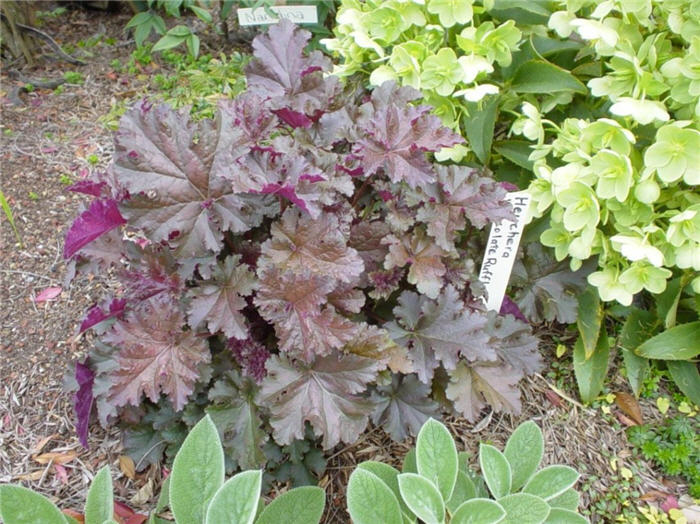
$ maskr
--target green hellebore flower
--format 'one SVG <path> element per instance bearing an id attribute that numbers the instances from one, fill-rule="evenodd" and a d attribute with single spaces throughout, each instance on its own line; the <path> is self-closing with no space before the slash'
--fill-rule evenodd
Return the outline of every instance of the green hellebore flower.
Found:
<path id="1" fill-rule="evenodd" d="M 457 23 L 464 25 L 471 21 L 473 16 L 472 0 L 429 0 L 427 7 L 428 12 L 438 15 L 441 24 L 447 28 L 451 27 Z"/>
<path id="2" fill-rule="evenodd" d="M 541 234 L 540 239 L 543 245 L 554 248 L 555 252 L 555 257 L 557 261 L 561 261 L 567 257 L 570 243 L 573 237 L 573 235 L 559 223 L 551 223 L 551 228 L 546 230 Z"/>
<path id="3" fill-rule="evenodd" d="M 389 62 L 392 68 L 403 81 L 402 83 L 418 89 L 421 87 L 420 76 L 420 64 L 424 59 L 426 52 L 424 44 L 416 41 L 409 41 L 394 47 Z"/>
<path id="4" fill-rule="evenodd" d="M 594 227 L 586 227 L 581 231 L 579 235 L 572 239 L 568 247 L 569 255 L 573 258 L 581 260 L 586 260 L 591 256 L 594 245 L 595 236 L 597 229 Z"/>
<path id="5" fill-rule="evenodd" d="M 463 72 L 462 67 L 458 61 L 455 52 L 450 48 L 441 48 L 436 55 L 430 56 L 425 59 L 422 65 L 421 84 L 424 88 L 433 89 L 441 96 L 448 96 L 453 92 L 455 87 L 463 78 Z"/>
<path id="6" fill-rule="evenodd" d="M 669 219 L 669 226 L 666 235 L 668 242 L 674 246 L 679 247 L 688 240 L 696 242 L 700 242 L 700 204 L 696 204 L 683 211 L 676 214 Z"/>
<path id="7" fill-rule="evenodd" d="M 696 271 L 700 271 L 700 243 L 691 241 L 687 241 L 675 250 L 676 260 L 676 265 L 682 269 L 692 268 Z"/>
<path id="8" fill-rule="evenodd" d="M 596 192 L 599 197 L 606 199 L 615 198 L 622 203 L 626 200 L 633 182 L 633 169 L 629 158 L 611 150 L 601 150 L 591 159 L 590 166 L 591 170 L 598 176 L 598 181 L 596 187 Z"/>
<path id="9" fill-rule="evenodd" d="M 532 181 L 529 186 L 528 191 L 532 197 L 532 200 L 534 204 L 536 216 L 540 216 L 551 206 L 554 201 L 554 197 L 552 193 L 552 187 L 550 181 L 539 178 Z"/>
<path id="10" fill-rule="evenodd" d="M 655 169 L 660 179 L 667 183 L 673 182 L 682 178 L 689 185 L 700 185 L 700 132 L 694 129 L 683 128 L 675 124 L 670 124 L 662 127 L 657 131 L 656 142 L 647 149 L 644 155 L 644 159 L 647 166 Z"/>
<path id="11" fill-rule="evenodd" d="M 631 235 L 617 234 L 610 238 L 614 249 L 618 251 L 629 260 L 634 262 L 639 261 L 645 261 L 657 267 L 662 267 L 664 260 L 663 253 L 657 248 L 649 244 L 645 238 Z"/>
<path id="12" fill-rule="evenodd" d="M 610 108 L 610 113 L 620 116 L 628 116 L 640 124 L 644 125 L 649 124 L 654 121 L 668 121 L 670 117 L 663 103 L 649 100 L 640 100 L 629 97 L 620 97 Z"/>
<path id="13" fill-rule="evenodd" d="M 672 272 L 665 268 L 654 266 L 644 262 L 635 262 L 620 275 L 619 281 L 630 293 L 635 294 L 645 289 L 652 293 L 657 294 L 661 293 L 666 289 L 667 279 L 672 276 Z"/>
<path id="14" fill-rule="evenodd" d="M 371 37 L 379 39 L 388 44 L 392 43 L 400 37 L 401 33 L 411 26 L 402 16 L 400 12 L 389 7 L 384 6 L 367 13 L 362 18 L 363 24 Z"/>
<path id="15" fill-rule="evenodd" d="M 646 180 L 642 180 L 635 186 L 634 193 L 636 199 L 645 204 L 651 204 L 657 201 L 659 198 L 661 190 L 657 182 L 651 178 L 647 178 Z"/>
<path id="16" fill-rule="evenodd" d="M 631 145 L 636 142 L 635 135 L 615 121 L 607 118 L 601 118 L 585 127 L 581 135 L 581 140 L 589 146 L 587 151 L 598 151 L 604 149 L 610 149 L 622 155 L 628 155 L 631 150 Z"/>
<path id="17" fill-rule="evenodd" d="M 633 295 L 622 282 L 619 281 L 619 273 L 615 268 L 606 267 L 601 271 L 597 271 L 588 275 L 587 279 L 590 284 L 598 288 L 599 294 L 603 301 L 611 301 L 615 300 L 623 305 L 628 306 L 632 303 Z"/>
<path id="18" fill-rule="evenodd" d="M 564 207 L 563 222 L 567 230 L 574 232 L 581 230 L 588 226 L 593 228 L 598 224 L 600 217 L 600 207 L 597 199 L 591 188 L 580 182 L 574 182 L 569 188 L 562 191 L 557 195 L 557 202 Z"/>

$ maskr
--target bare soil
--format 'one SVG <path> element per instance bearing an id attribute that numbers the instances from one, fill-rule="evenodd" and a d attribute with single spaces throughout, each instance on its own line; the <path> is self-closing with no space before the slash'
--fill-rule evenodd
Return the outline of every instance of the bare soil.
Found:
<path id="1" fill-rule="evenodd" d="M 86 200 L 79 195 L 65 191 L 66 177 L 78 180 L 81 171 L 107 166 L 112 150 L 111 134 L 99 120 L 115 102 L 137 94 L 148 81 L 149 69 L 130 76 L 115 73 L 109 64 L 115 57 L 125 62 L 134 47 L 122 30 L 131 14 L 125 9 L 115 14 L 74 8 L 59 18 L 45 22 L 41 28 L 63 45 L 74 44 L 100 34 L 116 39 L 115 44 L 76 49 L 74 54 L 88 62 L 82 67 L 45 59 L 35 68 L 20 71 L 29 78 L 60 78 L 65 71 L 79 71 L 85 79 L 81 85 L 65 85 L 62 93 L 39 89 L 20 95 L 24 105 L 14 106 L 8 97 L 19 83 L 8 75 L 18 64 L 4 64 L 0 79 L 1 122 L 0 127 L 0 186 L 13 210 L 22 245 L 17 242 L 3 213 L 0 218 L 0 483 L 18 482 L 47 494 L 66 508 L 81 509 L 89 481 L 100 466 L 108 463 L 112 467 L 117 498 L 144 512 L 152 507 L 162 473 L 155 467 L 134 476 L 121 456 L 120 433 L 114 428 L 105 430 L 96 425 L 91 428 L 89 449 L 83 449 L 75 436 L 71 395 L 63 391 L 64 374 L 71 373 L 76 360 L 84 356 L 89 341 L 75 334 L 86 309 L 100 297 L 107 280 L 79 277 L 66 287 L 62 249 L 64 232 Z M 547 463 L 565 463 L 598 477 L 590 492 L 601 494 L 617 489 L 615 467 L 632 464 L 649 502 L 685 492 L 685 486 L 662 477 L 631 455 L 622 426 L 619 411 L 614 405 L 609 415 L 576 402 L 572 379 L 564 392 L 555 388 L 552 379 L 536 376 L 524 384 L 524 412 L 519 418 L 488 413 L 476 426 L 460 419 L 447 419 L 460 448 L 475 454 L 479 440 L 502 446 L 514 427 L 526 419 L 533 419 L 545 430 Z M 370 429 L 357 444 L 336 450 L 320 483 L 329 493 L 325 522 L 347 522 L 343 488 L 354 465 L 369 458 L 398 465 L 412 443 L 394 443 L 379 429 Z M 48 287 L 61 287 L 61 293 L 53 300 L 37 303 L 36 296 Z M 540 329 L 548 361 L 553 361 L 554 344 L 547 328 Z M 643 401 L 641 407 L 647 422 L 661 417 L 653 403 Z M 622 378 L 610 386 L 613 391 L 626 390 Z M 590 494 L 584 493 L 584 504 L 591 504 Z M 97 155 L 97 165 L 90 164 L 91 155 Z M 47 2 L 46 10 L 56 6 Z"/>

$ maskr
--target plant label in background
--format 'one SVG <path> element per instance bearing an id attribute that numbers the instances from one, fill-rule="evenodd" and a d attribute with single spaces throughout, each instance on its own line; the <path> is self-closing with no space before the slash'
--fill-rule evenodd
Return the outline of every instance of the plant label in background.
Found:
<path id="1" fill-rule="evenodd" d="M 525 224 L 528 218 L 528 213 L 531 197 L 526 191 L 507 193 L 506 199 L 512 204 L 516 221 L 502 220 L 500 224 L 494 224 L 491 229 L 482 264 L 479 279 L 485 286 L 487 293 L 486 305 L 489 310 L 499 311 L 501 306 L 510 277 Z"/>
<path id="2" fill-rule="evenodd" d="M 317 9 L 316 6 L 299 5 L 297 6 L 289 5 L 291 6 L 272 6 L 268 9 L 275 13 L 279 18 L 274 17 L 270 15 L 269 11 L 264 8 L 239 8 L 237 11 L 240 26 L 266 25 L 277 23 L 280 18 L 286 18 L 297 24 L 314 24 L 318 23 Z"/>

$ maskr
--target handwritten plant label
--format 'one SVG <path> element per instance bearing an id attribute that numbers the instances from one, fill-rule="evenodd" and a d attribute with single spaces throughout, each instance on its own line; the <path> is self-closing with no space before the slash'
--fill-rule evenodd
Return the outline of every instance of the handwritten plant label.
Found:
<path id="1" fill-rule="evenodd" d="M 264 8 L 239 8 L 237 11 L 240 26 L 266 25 L 277 23 L 280 18 L 285 18 L 297 24 L 313 24 L 318 23 L 317 7 L 304 5 L 294 6 L 272 6 L 268 9 L 275 13 L 279 19 L 270 15 L 269 11 Z"/>
<path id="2" fill-rule="evenodd" d="M 480 272 L 479 279 L 485 286 L 487 292 L 486 309 L 499 311 L 503 300 L 513 267 L 524 227 L 528 219 L 528 213 L 531 197 L 526 191 L 508 193 L 506 199 L 512 204 L 516 221 L 502 220 L 500 224 L 494 224 L 491 229 Z"/>

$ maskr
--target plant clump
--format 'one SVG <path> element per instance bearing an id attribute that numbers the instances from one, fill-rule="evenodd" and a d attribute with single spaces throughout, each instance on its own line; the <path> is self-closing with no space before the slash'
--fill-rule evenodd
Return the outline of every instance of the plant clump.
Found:
<path id="1" fill-rule="evenodd" d="M 270 434 L 279 446 L 288 446 L 312 433 L 326 449 L 355 441 L 371 419 L 386 428 L 395 439 L 403 439 L 443 407 L 475 421 L 483 407 L 516 413 L 520 410 L 519 380 L 540 367 L 537 340 L 523 321 L 484 311 L 472 258 L 480 255 L 477 230 L 512 216 L 505 190 L 483 169 L 434 163 L 431 153 L 463 142 L 424 106 L 414 104 L 418 91 L 387 82 L 368 94 L 327 74 L 332 64 L 319 52 L 303 54 L 310 34 L 283 20 L 253 42 L 254 57 L 246 68 L 248 90 L 235 99 L 220 101 L 214 119 L 191 120 L 189 112 L 143 101 L 126 112 L 115 135 L 115 157 L 108 170 L 72 187 L 95 198 L 68 230 L 64 252 L 76 272 L 114 272 L 120 284 L 114 295 L 89 310 L 80 330 L 92 329 L 98 337 L 85 362 L 78 364 L 76 404 L 84 444 L 92 405 L 103 425 L 118 420 L 151 428 L 151 433 L 131 434 L 131 443 L 155 461 L 164 441 L 177 446 L 187 431 L 166 431 L 175 419 L 190 427 L 208 412 L 222 434 L 230 467 L 255 467 L 266 460 L 260 451 Z"/>

